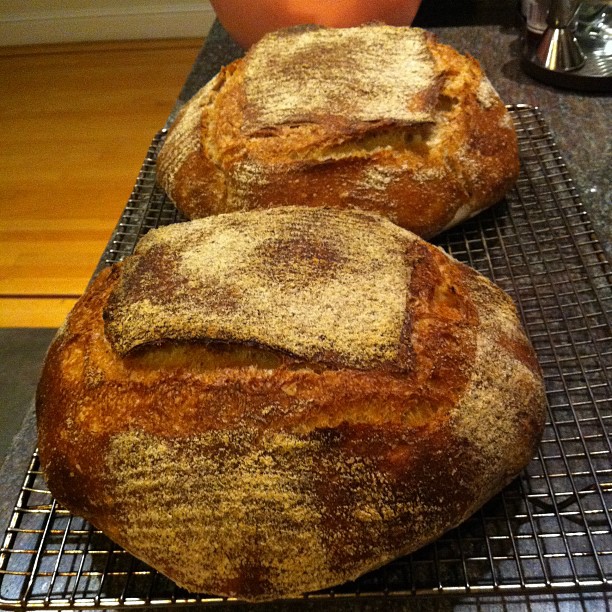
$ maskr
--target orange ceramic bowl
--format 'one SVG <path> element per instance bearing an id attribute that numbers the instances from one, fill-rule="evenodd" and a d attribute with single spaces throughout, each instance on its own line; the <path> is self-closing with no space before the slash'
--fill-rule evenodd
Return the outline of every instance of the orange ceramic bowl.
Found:
<path id="1" fill-rule="evenodd" d="M 290 26 L 304 24 L 314 24 L 332 27 L 349 27 L 375 21 L 382 22 L 391 25 L 411 25 L 422 0 L 341 0 L 312 2 L 312 0 L 211 0 L 212 5 L 221 24 L 237 43 L 246 49 L 268 32 Z"/>

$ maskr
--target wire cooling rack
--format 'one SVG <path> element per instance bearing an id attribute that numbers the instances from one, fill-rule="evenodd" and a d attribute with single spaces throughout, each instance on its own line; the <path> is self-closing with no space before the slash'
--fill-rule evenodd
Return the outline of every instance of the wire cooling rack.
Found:
<path id="1" fill-rule="evenodd" d="M 539 358 L 547 385 L 549 412 L 545 432 L 537 456 L 517 479 L 467 521 L 431 545 L 341 587 L 307 596 L 311 599 L 432 596 L 439 595 L 555 593 L 566 591 L 609 590 L 612 577 L 612 482 L 611 413 L 612 336 L 610 323 L 612 274 L 555 143 L 538 109 L 514 105 L 510 108 L 519 136 L 522 167 L 519 182 L 504 202 L 440 237 L 438 243 L 455 257 L 493 279 L 514 298 Z M 0 608 L 109 608 L 125 606 L 174 606 L 223 602 L 220 598 L 187 593 L 118 547 L 92 525 L 60 508 L 48 491 L 34 453 L 0 551 Z M 154 139 L 128 203 L 100 263 L 100 267 L 116 262 L 131 253 L 138 239 L 151 228 L 184 220 L 155 184 L 155 155 L 164 137 L 163 131 Z"/>

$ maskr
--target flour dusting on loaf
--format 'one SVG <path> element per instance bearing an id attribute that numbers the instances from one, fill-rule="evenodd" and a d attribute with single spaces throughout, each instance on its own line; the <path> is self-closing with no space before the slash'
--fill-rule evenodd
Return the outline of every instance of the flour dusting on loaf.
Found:
<path id="1" fill-rule="evenodd" d="M 333 211 L 285 208 L 266 211 L 259 216 L 225 215 L 149 233 L 140 244 L 136 254 L 126 265 L 120 289 L 112 299 L 106 313 L 107 332 L 118 352 L 125 354 L 136 346 L 165 339 L 189 340 L 205 337 L 215 340 L 253 343 L 288 352 L 306 359 L 336 362 L 356 367 L 367 367 L 383 363 L 399 368 L 405 367 L 402 340 L 410 267 L 407 258 L 406 233 L 389 222 L 376 222 L 368 215 L 349 213 L 340 217 Z M 158 284 L 161 277 L 166 278 L 166 290 L 160 294 Z"/>
<path id="2" fill-rule="evenodd" d="M 324 500 L 317 498 L 316 491 L 322 485 L 312 478 L 317 472 L 326 473 L 334 484 L 350 480 L 353 484 L 354 509 L 348 521 L 374 533 L 385 524 L 409 512 L 416 527 L 437 512 L 426 500 L 400 500 L 394 492 L 391 478 L 366 458 L 356 458 L 346 453 L 331 453 L 323 435 L 306 441 L 302 437 L 275 432 L 263 435 L 254 430 L 235 433 L 212 431 L 185 441 L 160 440 L 150 435 L 130 431 L 114 437 L 108 455 L 108 469 L 116 475 L 115 504 L 126 508 L 152 487 L 160 493 L 159 504 L 147 505 L 119 538 L 128 540 L 133 548 L 154 558 L 161 546 L 173 560 L 178 569 L 173 578 L 184 587 L 195 591 L 204 583 L 215 591 L 234 581 L 239 582 L 250 572 L 255 585 L 258 576 L 266 576 L 268 581 L 267 599 L 276 594 L 300 593 L 309 589 L 313 583 L 332 584 L 347 580 L 333 559 L 338 547 L 356 558 L 352 578 L 358 577 L 368 566 L 358 558 L 369 544 L 351 539 L 330 538 L 329 511 Z M 184 542 L 223 541 L 219 547 L 186 548 Z M 197 485 L 186 497 L 183 483 L 195 479 Z M 376 553 L 388 556 L 384 542 Z"/>
<path id="3" fill-rule="evenodd" d="M 246 55 L 244 82 L 246 102 L 244 130 L 249 134 L 284 125 L 322 122 L 345 130 L 355 122 L 384 124 L 413 125 L 433 121 L 433 108 L 442 75 L 428 47 L 425 31 L 419 29 L 395 28 L 382 25 L 334 30 L 317 28 L 286 30 L 268 35 Z"/>
<path id="4" fill-rule="evenodd" d="M 295 584 L 308 584 L 313 578 L 307 574 L 315 567 L 325 567 L 326 550 L 321 538 L 322 511 L 308 491 L 308 472 L 313 470 L 316 455 L 321 451 L 321 443 L 309 443 L 281 434 L 271 435 L 264 453 L 258 443 L 256 431 L 236 434 L 215 431 L 195 437 L 187 443 L 160 440 L 149 435 L 129 431 L 114 438 L 108 453 L 108 468 L 117 475 L 116 495 L 118 504 L 127 506 L 152 486 L 160 492 L 160 504 L 146 506 L 124 536 L 129 538 L 134 548 L 154 555 L 161 544 L 182 568 L 176 578 L 183 586 L 197 589 L 200 584 L 219 584 L 219 575 L 230 581 L 239 578 L 234 559 L 241 559 L 244 567 L 258 562 L 245 556 L 245 548 L 259 551 L 266 564 L 265 572 L 275 575 L 279 592 L 295 588 Z M 185 543 L 216 539 L 227 544 L 214 549 L 186 550 Z M 283 457 L 296 453 L 302 457 L 302 471 L 286 470 Z M 198 483 L 189 497 L 185 496 L 184 483 L 198 473 Z M 274 531 L 284 534 L 281 539 L 273 535 Z M 318 576 L 327 582 L 330 576 Z"/>
<path id="5" fill-rule="evenodd" d="M 180 145 L 177 149 L 175 158 L 170 166 L 166 168 L 162 167 L 161 171 L 168 173 L 169 180 L 175 181 L 176 173 L 191 155 L 198 154 L 201 150 L 201 143 L 198 135 L 198 131 L 200 126 L 202 106 L 209 102 L 211 94 L 218 79 L 218 76 L 213 79 L 195 95 L 190 104 L 185 110 L 180 126 L 177 123 L 177 131 L 174 137 Z"/>

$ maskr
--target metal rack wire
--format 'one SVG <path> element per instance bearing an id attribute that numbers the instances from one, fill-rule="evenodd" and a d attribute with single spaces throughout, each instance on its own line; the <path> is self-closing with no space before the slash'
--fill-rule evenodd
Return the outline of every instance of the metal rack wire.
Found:
<path id="1" fill-rule="evenodd" d="M 517 185 L 504 202 L 440 237 L 438 243 L 455 257 L 493 279 L 513 297 L 539 357 L 547 385 L 549 416 L 538 454 L 520 477 L 457 529 L 450 532 L 431 545 L 341 587 L 307 596 L 312 599 L 434 596 L 439 594 L 554 593 L 576 590 L 609 590 L 612 577 L 612 413 L 610 409 L 612 369 L 611 290 L 612 274 L 552 136 L 537 108 L 514 105 L 511 110 L 519 135 L 522 169 Z M 0 550 L 0 608 L 111 608 L 125 606 L 174 606 L 223 602 L 220 598 L 188 594 L 117 546 L 91 525 L 61 508 L 49 494 L 34 454 Z M 184 220 L 155 185 L 155 155 L 165 135 L 162 131 L 153 141 L 130 199 L 98 267 L 121 260 L 132 251 L 138 239 L 151 228 Z"/>

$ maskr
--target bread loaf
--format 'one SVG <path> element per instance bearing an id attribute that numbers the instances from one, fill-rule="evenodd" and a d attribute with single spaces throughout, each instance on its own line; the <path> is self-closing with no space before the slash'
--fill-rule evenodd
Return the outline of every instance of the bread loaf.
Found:
<path id="1" fill-rule="evenodd" d="M 153 230 L 142 239 L 134 255 L 100 273 L 72 311 L 48 351 L 37 393 L 39 455 L 52 494 L 71 511 L 86 518 L 118 543 L 186 589 L 256 601 L 286 597 L 342 583 L 420 547 L 462 522 L 517 475 L 533 456 L 544 424 L 545 398 L 540 369 L 509 297 L 484 277 L 384 218 L 367 213 L 296 207 L 221 215 Z"/>
<path id="2" fill-rule="evenodd" d="M 519 169 L 517 141 L 511 118 L 476 60 L 435 41 L 424 29 L 371 25 L 357 28 L 335 29 L 305 27 L 278 31 L 263 38 L 242 58 L 225 68 L 185 105 L 171 128 L 157 159 L 157 180 L 177 206 L 190 219 L 221 213 L 286 205 L 320 206 L 373 211 L 427 239 L 499 201 L 515 182 Z"/>

